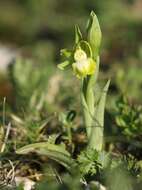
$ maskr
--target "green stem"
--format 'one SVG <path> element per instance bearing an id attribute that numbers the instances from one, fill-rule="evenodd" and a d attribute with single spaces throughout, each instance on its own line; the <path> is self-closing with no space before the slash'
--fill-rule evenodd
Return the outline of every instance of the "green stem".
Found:
<path id="1" fill-rule="evenodd" d="M 94 75 L 87 76 L 87 77 L 83 79 L 82 84 L 82 98 L 83 112 L 85 125 L 88 139 L 90 138 L 92 126 L 93 126 L 93 119 L 95 112 L 95 108 L 94 106 L 95 102 L 94 91 L 94 87 L 98 77 L 99 67 L 99 58 L 98 56 L 96 63 L 97 67 L 96 65 L 96 70 Z"/>
<path id="2" fill-rule="evenodd" d="M 90 82 L 92 76 L 88 76 L 88 77 L 83 79 L 82 90 L 83 97 L 86 103 L 87 107 L 87 109 L 85 106 L 83 110 L 85 126 L 86 127 L 87 137 L 89 138 L 91 132 L 92 122 L 92 116 L 94 113 L 94 95 L 92 86 Z"/>
<path id="3" fill-rule="evenodd" d="M 92 148 L 98 150 L 98 151 L 102 150 L 103 142 L 104 121 L 104 114 L 105 106 L 106 96 L 110 81 L 107 82 L 101 94 L 96 106 L 95 107 L 95 103 L 94 88 L 98 77 L 99 67 L 99 57 L 97 60 L 97 66 L 96 71 L 94 75 L 87 76 L 87 77 L 83 79 L 82 84 L 82 103 L 84 107 L 83 106 L 84 120 L 86 129 L 88 140 L 88 147 L 92 149 Z M 96 95 L 98 95 L 99 92 L 96 91 Z"/>
<path id="4" fill-rule="evenodd" d="M 72 143 L 72 135 L 71 128 L 71 124 L 67 124 L 69 125 L 65 127 L 67 127 L 67 131 L 69 142 L 70 146 Z"/>

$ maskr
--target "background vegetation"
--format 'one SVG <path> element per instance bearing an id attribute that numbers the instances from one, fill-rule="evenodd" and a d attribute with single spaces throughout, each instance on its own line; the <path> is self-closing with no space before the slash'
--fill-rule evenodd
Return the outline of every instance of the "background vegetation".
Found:
<path id="1" fill-rule="evenodd" d="M 55 0 L 6 0 L 0 2 L 0 100 L 0 125 L 0 156 L 1 162 L 0 169 L 10 167 L 6 159 L 11 160 L 16 168 L 16 176 L 30 179 L 39 183 L 36 189 L 74 189 L 89 188 L 95 189 L 97 185 L 92 182 L 94 180 L 113 190 L 117 190 L 121 180 L 122 189 L 141 189 L 142 183 L 142 167 L 141 163 L 142 157 L 142 105 L 142 79 L 141 75 L 142 65 L 142 16 L 141 12 L 142 8 L 142 0 L 74 0 L 70 1 L 62 0 L 59 1 Z M 36 155 L 28 155 L 27 157 L 15 155 L 15 150 L 24 145 L 31 143 L 49 140 L 50 135 L 56 134 L 58 136 L 53 140 L 66 142 L 66 130 L 65 125 L 70 125 L 70 123 L 65 123 L 65 119 L 71 111 L 75 116 L 72 127 L 73 135 L 73 143 L 76 148 L 73 156 L 75 157 L 85 144 L 86 140 L 83 129 L 83 123 L 81 115 L 80 99 L 79 94 L 79 82 L 68 70 L 65 74 L 57 69 L 57 64 L 60 63 L 60 57 L 59 50 L 65 47 L 72 48 L 74 37 L 74 25 L 78 24 L 83 32 L 91 10 L 94 10 L 99 19 L 102 30 L 103 36 L 101 51 L 101 72 L 99 78 L 101 86 L 105 84 L 102 82 L 111 77 L 111 83 L 107 100 L 105 119 L 105 143 L 104 148 L 106 152 L 111 152 L 114 159 L 111 164 L 111 170 L 105 167 L 101 168 L 96 164 L 94 168 L 91 164 L 95 164 L 99 160 L 97 155 L 93 156 L 88 153 L 89 156 L 95 160 L 79 160 L 81 169 L 87 165 L 84 184 L 79 182 L 80 178 L 78 173 L 74 174 L 73 178 L 69 175 L 65 173 L 64 169 L 56 163 L 47 160 Z M 6 133 L 11 125 L 8 138 L 5 142 Z M 86 182 L 90 186 L 85 186 Z M 3 140 L 5 146 L 3 149 Z M 72 147 L 67 146 L 69 150 Z M 91 165 L 91 169 L 87 168 Z"/>

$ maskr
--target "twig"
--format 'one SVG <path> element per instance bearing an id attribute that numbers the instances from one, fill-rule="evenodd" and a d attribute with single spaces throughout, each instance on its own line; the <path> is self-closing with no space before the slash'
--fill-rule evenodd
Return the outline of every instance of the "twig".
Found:
<path id="1" fill-rule="evenodd" d="M 4 97 L 3 104 L 3 128 L 5 125 L 5 107 L 6 101 L 6 97 Z"/>
<path id="2" fill-rule="evenodd" d="M 7 126 L 7 128 L 5 136 L 4 141 L 2 145 L 1 150 L 0 152 L 3 153 L 4 152 L 7 141 L 10 131 L 11 127 L 11 123 L 10 122 Z"/>

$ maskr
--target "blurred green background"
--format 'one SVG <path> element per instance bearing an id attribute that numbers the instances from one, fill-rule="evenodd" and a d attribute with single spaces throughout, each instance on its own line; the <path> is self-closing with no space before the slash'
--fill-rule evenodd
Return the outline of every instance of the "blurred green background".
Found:
<path id="1" fill-rule="evenodd" d="M 104 79 L 111 78 L 110 96 L 115 98 L 118 94 L 125 93 L 133 102 L 141 102 L 142 90 L 142 78 L 141 74 L 142 66 L 142 13 L 142 0 L 67 0 L 39 0 L 7 0 L 3 1 L 0 1 L 0 64 L 2 69 L 15 57 L 19 54 L 26 58 L 32 58 L 36 62 L 41 64 L 45 63 L 47 67 L 47 73 L 52 74 L 56 73 L 54 66 L 60 62 L 59 53 L 59 49 L 66 47 L 72 47 L 72 43 L 74 39 L 74 25 L 78 24 L 82 30 L 86 25 L 87 19 L 91 10 L 94 10 L 100 21 L 101 29 L 102 27 L 103 38 L 101 54 L 101 67 L 102 73 L 100 77 Z M 0 94 L 2 97 L 11 92 L 11 85 L 8 81 L 5 85 L 2 79 L 1 85 L 1 90 Z M 2 73 L 1 75 L 1 79 L 5 78 Z"/>
<path id="2" fill-rule="evenodd" d="M 60 129 L 60 122 L 58 117 L 70 110 L 74 110 L 78 113 L 75 122 L 75 126 L 83 127 L 83 121 L 81 115 L 81 111 L 79 91 L 80 91 L 79 80 L 74 77 L 70 71 L 63 72 L 57 69 L 57 64 L 60 63 L 60 49 L 65 48 L 72 48 L 74 40 L 74 24 L 79 25 L 83 33 L 84 33 L 91 9 L 97 14 L 102 31 L 103 37 L 101 49 L 101 60 L 99 80 L 100 86 L 103 86 L 108 79 L 111 78 L 111 84 L 109 89 L 105 119 L 106 150 L 107 146 L 115 152 L 115 143 L 116 149 L 120 152 L 126 152 L 126 146 L 128 151 L 141 160 L 142 156 L 141 146 L 142 138 L 142 107 L 138 107 L 142 102 L 142 5 L 142 0 L 39 0 L 0 0 L 0 110 L 1 126 L 4 119 L 6 119 L 6 123 L 12 122 L 13 129 L 10 141 L 9 151 L 17 142 L 19 147 L 23 144 L 39 141 L 40 137 L 40 128 L 45 129 L 47 126 L 53 130 Z M 44 134 L 52 133 L 52 131 L 43 131 Z M 6 96 L 6 107 L 4 100 Z M 122 143 L 117 145 L 117 141 Z M 4 116 L 6 109 L 6 116 Z"/>

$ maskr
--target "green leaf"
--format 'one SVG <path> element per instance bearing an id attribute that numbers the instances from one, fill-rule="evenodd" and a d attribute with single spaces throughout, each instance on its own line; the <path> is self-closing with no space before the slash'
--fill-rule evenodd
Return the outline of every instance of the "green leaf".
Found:
<path id="1" fill-rule="evenodd" d="M 62 70 L 64 70 L 66 66 L 67 67 L 70 63 L 69 61 L 65 61 L 57 65 L 58 68 Z"/>
<path id="2" fill-rule="evenodd" d="M 107 92 L 110 84 L 110 80 L 109 79 L 104 87 L 102 92 L 101 95 L 99 102 L 96 108 L 95 115 L 98 120 L 101 127 L 105 126 L 104 125 L 104 115 L 105 107 Z"/>
<path id="3" fill-rule="evenodd" d="M 81 39 L 82 41 L 82 35 L 80 30 L 78 26 L 76 24 L 75 29 L 75 44 L 78 44 Z"/>
<path id="4" fill-rule="evenodd" d="M 76 111 L 74 110 L 70 110 L 72 111 L 69 111 L 66 117 L 66 120 L 69 122 L 71 122 L 75 119 L 76 115 Z"/>
<path id="5" fill-rule="evenodd" d="M 17 154 L 25 154 L 32 153 L 32 152 L 36 153 L 40 155 L 44 155 L 57 162 L 62 165 L 69 170 L 71 170 L 72 167 L 74 167 L 75 163 L 73 159 L 71 157 L 68 151 L 66 151 L 64 146 L 60 145 L 51 144 L 47 142 L 43 142 L 41 143 L 36 143 L 25 146 L 21 148 L 16 151 Z"/>
<path id="6" fill-rule="evenodd" d="M 99 53 L 99 51 L 101 43 L 102 35 L 98 19 L 95 13 L 92 11 L 90 15 L 90 17 L 87 28 L 88 41 L 91 46 L 93 52 L 93 56 L 95 60 L 96 59 Z"/>
<path id="7" fill-rule="evenodd" d="M 95 109 L 95 115 L 93 124 L 91 134 L 89 140 L 89 147 L 92 148 L 93 148 L 99 151 L 102 150 L 103 142 L 104 120 L 104 113 L 105 109 L 106 97 L 110 82 L 110 80 L 108 80 L 102 92 L 98 103 Z"/>
<path id="8" fill-rule="evenodd" d="M 87 150 L 80 153 L 77 159 L 79 166 L 80 171 L 82 175 L 84 175 L 88 174 L 92 175 L 96 174 L 97 170 L 97 169 L 99 165 L 97 162 L 98 160 L 98 152 L 96 150 L 92 149 L 87 149 Z"/>

